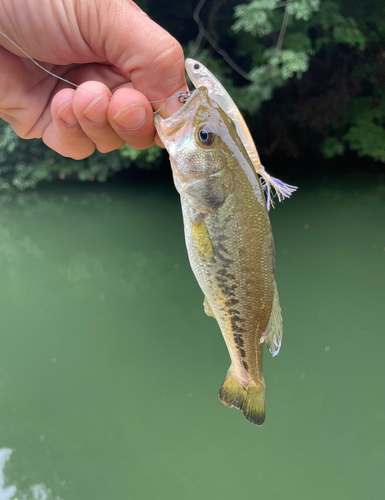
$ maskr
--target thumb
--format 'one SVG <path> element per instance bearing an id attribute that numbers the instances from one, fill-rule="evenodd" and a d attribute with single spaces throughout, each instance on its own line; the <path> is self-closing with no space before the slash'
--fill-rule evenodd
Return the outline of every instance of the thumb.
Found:
<path id="1" fill-rule="evenodd" d="M 132 82 L 134 88 L 141 92 L 151 101 L 158 101 L 169 98 L 187 89 L 184 73 L 184 57 L 182 48 L 175 38 L 148 17 L 134 2 L 125 0 L 117 0 L 110 2 L 93 0 L 92 14 L 88 10 L 88 19 L 84 31 L 81 27 L 85 39 L 92 46 L 92 41 L 98 38 L 97 49 L 100 54 L 104 54 L 106 60 L 118 68 L 127 79 Z M 181 106 L 176 97 L 167 102 L 160 112 L 163 117 L 170 116 Z M 152 107 L 158 110 L 163 102 L 155 102 Z M 95 24 L 89 19 L 89 15 L 97 18 Z M 99 4 L 95 10 L 95 3 Z"/>

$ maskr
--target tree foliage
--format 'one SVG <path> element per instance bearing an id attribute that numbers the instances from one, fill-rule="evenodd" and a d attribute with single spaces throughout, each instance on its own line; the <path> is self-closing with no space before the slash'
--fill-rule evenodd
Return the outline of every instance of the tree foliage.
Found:
<path id="1" fill-rule="evenodd" d="M 276 155 L 296 158 L 303 156 L 331 158 L 354 152 L 359 157 L 368 157 L 377 162 L 385 163 L 385 60 L 383 48 L 385 44 L 385 2 L 381 0 L 255 0 L 248 1 L 228 0 L 185 1 L 182 9 L 179 0 L 168 0 L 167 6 L 160 0 L 138 0 L 139 5 L 156 21 L 169 31 L 184 45 L 187 57 L 194 57 L 207 66 L 225 85 L 245 115 L 262 156 Z M 49 150 L 39 141 L 24 141 L 16 137 L 5 124 L 0 122 L 0 189 L 33 187 L 41 180 L 74 177 L 84 180 L 102 181 L 115 172 L 135 164 L 145 169 L 159 163 L 160 151 L 138 152 L 127 148 L 107 155 L 96 153 L 88 159 L 76 162 L 59 156 Z"/>
<path id="2" fill-rule="evenodd" d="M 260 111 L 263 102 L 277 99 L 277 105 L 262 106 L 262 112 L 273 111 L 275 117 L 268 119 L 269 123 L 279 122 L 279 130 L 289 126 L 294 132 L 282 135 L 283 141 L 276 140 L 276 144 L 295 157 L 299 154 L 296 144 L 299 132 L 305 132 L 312 145 L 316 144 L 324 157 L 330 158 L 350 150 L 357 152 L 359 156 L 367 156 L 384 163 L 385 153 L 385 79 L 384 75 L 385 63 L 381 47 L 385 41 L 385 4 L 379 1 L 367 2 L 356 0 L 348 2 L 329 0 L 301 0 L 282 2 L 275 0 L 252 1 L 235 7 L 235 22 L 231 28 L 237 33 L 246 32 L 252 37 L 255 46 L 259 46 L 257 58 L 251 58 L 250 83 L 242 87 L 242 96 L 238 98 L 238 103 L 244 110 L 253 113 Z M 279 95 L 276 90 L 286 86 L 285 97 L 289 99 L 289 105 L 279 105 Z"/>
<path id="3" fill-rule="evenodd" d="M 77 179 L 81 181 L 96 181 L 103 182 L 111 175 L 123 169 L 129 168 L 134 164 L 140 168 L 153 168 L 160 163 L 161 149 L 157 146 L 145 151 L 136 151 L 127 146 L 106 155 L 96 152 L 88 158 L 77 161 L 61 156 L 45 146 L 41 141 L 36 139 L 27 141 L 20 138 L 14 133 L 9 125 L 0 121 L 0 191 L 9 191 L 15 188 L 21 190 L 35 187 L 39 182 L 52 180 Z"/>

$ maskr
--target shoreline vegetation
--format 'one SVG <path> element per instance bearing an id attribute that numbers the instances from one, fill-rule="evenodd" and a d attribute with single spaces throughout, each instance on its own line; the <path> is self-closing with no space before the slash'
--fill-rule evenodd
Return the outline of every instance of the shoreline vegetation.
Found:
<path id="1" fill-rule="evenodd" d="M 170 0 L 166 10 L 160 1 L 138 0 L 139 6 L 183 44 L 186 56 L 199 60 L 217 76 L 232 96 L 243 114 L 257 145 L 258 151 L 266 168 L 278 177 L 284 173 L 285 179 L 323 175 L 345 174 L 354 170 L 381 179 L 385 161 L 385 61 L 381 49 L 385 42 L 385 5 L 382 0 L 371 0 L 369 9 L 366 0 L 298 0 L 287 2 L 253 0 L 244 4 L 234 0 L 188 1 L 182 11 L 175 0 Z M 140 169 L 166 173 L 167 154 L 157 147 L 144 151 L 135 151 L 126 146 L 120 150 L 107 154 L 96 153 L 84 160 L 77 161 L 62 157 L 47 148 L 41 140 L 24 140 L 17 137 L 6 123 L 0 120 L 0 192 L 33 188 L 43 181 L 74 180 L 103 182 L 112 177 L 126 178 L 124 171 Z"/>

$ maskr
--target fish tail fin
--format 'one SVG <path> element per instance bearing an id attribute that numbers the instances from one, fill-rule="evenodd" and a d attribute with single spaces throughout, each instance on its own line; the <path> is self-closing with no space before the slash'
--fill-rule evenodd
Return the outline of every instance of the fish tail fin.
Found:
<path id="1" fill-rule="evenodd" d="M 273 196 L 275 194 L 280 202 L 289 197 L 297 190 L 297 187 L 284 183 L 278 179 L 271 176 L 266 172 L 265 168 L 261 164 L 261 169 L 258 173 L 262 179 L 262 189 L 266 191 L 267 205 L 267 209 L 274 208 Z"/>
<path id="2" fill-rule="evenodd" d="M 235 376 L 233 371 L 230 369 L 227 377 L 220 389 L 219 397 L 223 404 L 230 407 L 234 407 L 240 410 L 248 421 L 259 426 L 263 424 L 265 419 L 265 386 L 263 380 L 258 384 L 249 385 L 249 384 L 242 385 Z"/>

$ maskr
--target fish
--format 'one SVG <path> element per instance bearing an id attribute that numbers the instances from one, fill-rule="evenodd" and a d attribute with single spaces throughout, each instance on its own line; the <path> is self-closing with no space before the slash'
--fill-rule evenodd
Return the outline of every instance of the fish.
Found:
<path id="1" fill-rule="evenodd" d="M 273 357 L 279 352 L 282 336 L 282 317 L 275 276 L 275 255 L 272 231 L 261 182 L 239 135 L 235 122 L 211 96 L 208 89 L 203 86 L 195 90 L 180 109 L 166 120 L 155 114 L 155 128 L 169 154 L 175 187 L 180 194 L 186 245 L 191 268 L 204 295 L 204 311 L 217 321 L 229 353 L 231 364 L 219 393 L 220 400 L 227 406 L 239 409 L 248 421 L 261 426 L 265 419 L 265 383 L 263 375 L 263 351 L 265 342 Z"/>
<path id="2" fill-rule="evenodd" d="M 185 62 L 186 71 L 191 81 L 196 88 L 204 86 L 208 89 L 209 95 L 216 100 L 216 101 L 230 118 L 234 121 L 239 136 L 243 143 L 256 171 L 263 180 L 262 188 L 266 191 L 267 205 L 267 209 L 274 208 L 273 196 L 275 192 L 279 201 L 283 200 L 290 197 L 292 193 L 296 191 L 297 187 L 285 183 L 269 175 L 262 164 L 253 139 L 243 117 L 238 108 L 224 87 L 214 75 L 201 63 L 188 57 Z"/>

